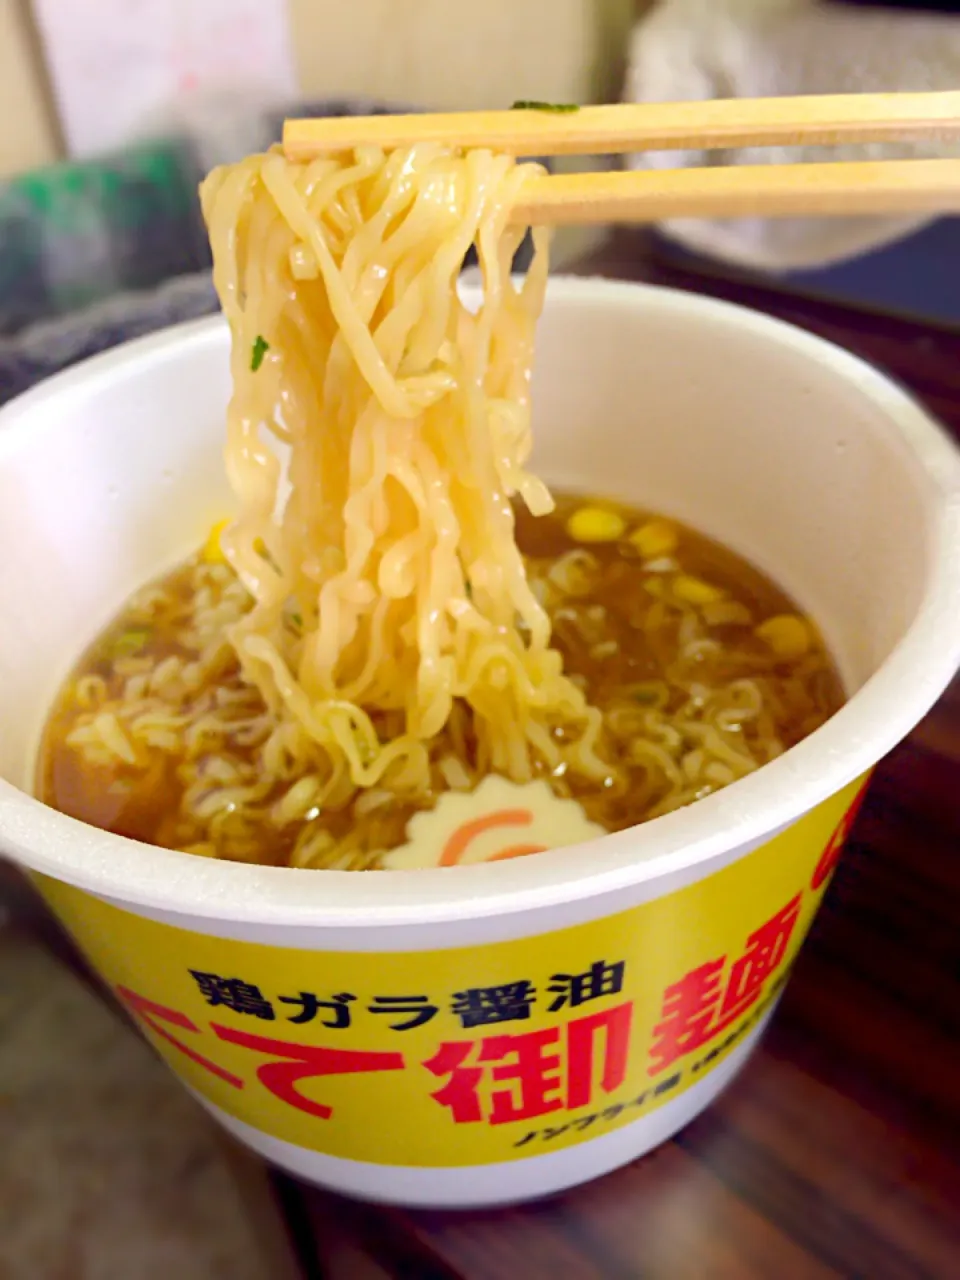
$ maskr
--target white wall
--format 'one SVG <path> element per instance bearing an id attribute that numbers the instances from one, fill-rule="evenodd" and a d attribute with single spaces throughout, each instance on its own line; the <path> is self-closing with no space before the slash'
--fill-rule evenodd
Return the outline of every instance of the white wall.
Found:
<path id="1" fill-rule="evenodd" d="M 287 0 L 301 90 L 310 95 L 365 94 L 418 105 L 452 108 L 507 105 L 518 97 L 584 101 L 608 100 L 618 93 L 621 60 L 633 14 L 645 0 L 384 0 Z M 29 17 L 29 0 L 0 0 L 0 175 L 45 163 L 59 153 L 59 138 Z M 96 0 L 82 0 L 95 22 Z"/>
<path id="2" fill-rule="evenodd" d="M 585 101 L 606 98 L 618 89 L 611 53 L 623 49 L 633 10 L 633 0 L 483 0 L 480 4 L 457 0 L 288 0 L 301 83 L 306 91 L 318 94 L 356 92 L 444 108 L 475 108 L 509 104 L 518 98 Z"/>

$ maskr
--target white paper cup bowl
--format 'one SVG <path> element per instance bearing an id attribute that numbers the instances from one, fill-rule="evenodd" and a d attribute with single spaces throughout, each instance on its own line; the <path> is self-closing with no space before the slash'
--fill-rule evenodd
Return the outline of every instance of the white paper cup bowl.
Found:
<path id="1" fill-rule="evenodd" d="M 742 309 L 674 292 L 601 281 L 554 279 L 540 331 L 536 375 L 536 468 L 551 484 L 617 497 L 685 520 L 763 567 L 820 622 L 852 697 L 826 726 L 762 771 L 682 812 L 592 843 L 492 865 L 371 875 L 264 868 L 193 858 L 108 835 L 46 808 L 30 796 L 39 732 L 56 689 L 81 651 L 135 588 L 187 555 L 232 508 L 220 458 L 228 377 L 226 328 L 218 319 L 185 326 L 128 345 L 55 378 L 4 409 L 0 425 L 0 848 L 34 875 L 54 909 L 184 1083 L 223 1124 L 263 1155 L 309 1180 L 360 1196 L 411 1205 L 486 1205 L 543 1195 L 602 1174 L 657 1145 L 706 1107 L 751 1052 L 813 918 L 870 768 L 924 716 L 960 663 L 960 466 L 956 450 L 926 414 L 883 375 L 827 343 Z"/>

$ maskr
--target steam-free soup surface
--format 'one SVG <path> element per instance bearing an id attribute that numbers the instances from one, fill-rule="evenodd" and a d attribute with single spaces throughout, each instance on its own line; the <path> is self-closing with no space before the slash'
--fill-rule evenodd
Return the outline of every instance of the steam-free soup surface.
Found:
<path id="1" fill-rule="evenodd" d="M 57 698 L 45 733 L 39 766 L 39 792 L 48 804 L 105 830 L 199 855 L 279 865 L 376 869 L 383 854 L 403 843 L 408 820 L 447 790 L 472 790 L 489 770 L 479 757 L 470 714 L 457 704 L 445 728 L 430 745 L 430 787 L 400 799 L 388 788 L 331 787 L 301 750 L 289 745 L 255 687 L 244 681 L 226 632 L 251 603 L 213 538 L 192 560 L 137 594 L 85 654 Z M 689 529 L 626 507 L 561 495 L 554 514 L 535 519 L 521 507 L 517 510 L 517 540 L 538 598 L 547 611 L 566 670 L 604 717 L 599 752 L 611 762 L 610 775 L 597 784 L 534 760 L 534 771 L 560 796 L 577 799 L 591 820 L 614 832 L 700 799 L 755 770 L 817 729 L 843 702 L 840 680 L 814 624 L 765 576 L 729 551 Z M 402 728 L 397 712 L 374 716 L 378 740 L 387 744 Z M 292 607 L 282 621 L 294 634 L 304 623 Z"/>

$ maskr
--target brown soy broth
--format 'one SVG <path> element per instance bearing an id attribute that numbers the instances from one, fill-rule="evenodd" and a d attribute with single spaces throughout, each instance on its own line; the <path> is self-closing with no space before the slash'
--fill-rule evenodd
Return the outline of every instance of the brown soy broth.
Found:
<path id="1" fill-rule="evenodd" d="M 80 677 L 93 676 L 105 680 L 109 697 L 120 697 L 126 676 L 124 660 L 115 658 L 114 650 L 118 639 L 142 629 L 149 634 L 136 659 L 155 667 L 170 657 L 187 657 L 187 651 L 177 636 L 178 610 L 168 607 L 149 619 L 149 629 L 139 611 L 126 607 L 86 651 L 59 696 L 45 728 L 39 758 L 39 795 L 51 806 L 89 824 L 126 837 L 152 843 L 166 843 L 161 837 L 164 825 L 178 807 L 183 789 L 177 781 L 175 762 L 157 753 L 146 770 L 91 764 L 65 742 L 78 715 L 75 701 L 70 695 Z M 175 604 L 188 603 L 191 586 L 190 565 L 181 565 L 162 580 L 164 591 Z"/>
<path id="2" fill-rule="evenodd" d="M 538 519 L 519 509 L 516 535 L 533 582 L 548 592 L 554 645 L 563 655 L 565 670 L 583 682 L 590 702 L 605 712 L 618 706 L 628 732 L 610 740 L 628 784 L 601 794 L 572 778 L 550 784 L 579 800 L 591 818 L 614 830 L 654 817 L 659 793 L 651 783 L 649 765 L 632 765 L 630 733 L 660 732 L 660 721 L 687 714 L 697 691 L 747 679 L 763 682 L 765 723 L 785 749 L 805 737 L 843 703 L 842 684 L 813 626 L 809 652 L 797 659 L 780 659 L 754 630 L 764 620 L 797 613 L 796 606 L 767 576 L 722 546 L 672 521 L 679 543 L 671 555 L 644 559 L 629 535 L 655 517 L 615 504 L 560 494 L 554 514 Z M 38 765 L 38 794 L 53 807 L 100 828 L 166 847 L 192 847 L 181 812 L 184 796 L 181 762 L 163 751 L 138 750 L 136 762 L 91 762 L 68 740 L 86 713 L 77 700 L 85 677 L 101 681 L 101 701 L 119 698 L 132 675 L 162 671 L 165 659 L 189 660 L 195 655 L 184 641 L 184 616 L 192 604 L 198 561 L 192 560 L 162 580 L 149 610 L 132 601 L 85 653 L 57 698 L 45 730 Z M 751 621 L 702 623 L 709 607 L 678 604 L 672 593 L 681 576 L 709 585 L 728 605 L 743 606 Z M 570 519 L 586 505 L 622 517 L 626 535 L 613 541 L 580 542 L 568 530 Z M 263 823 L 258 832 L 255 861 L 277 865 L 288 864 L 300 829 Z M 572 551 L 588 555 L 593 585 L 586 595 L 575 592 L 558 600 L 549 579 Z M 375 841 L 382 849 L 402 843 L 408 817 L 437 800 L 434 793 L 409 804 L 395 803 L 378 822 Z M 322 818 L 337 840 L 347 835 L 354 820 L 348 810 Z M 681 640 L 694 624 L 710 642 L 688 645 L 693 657 L 678 661 Z M 227 656 L 218 675 L 225 686 L 239 685 L 238 665 Z M 630 706 L 643 718 L 654 692 L 653 720 L 631 730 Z M 229 822 L 217 856 L 251 858 L 230 847 Z M 134 653 L 126 652 L 131 634 L 138 643 Z M 256 759 L 253 746 L 244 759 L 248 767 Z"/>
<path id="3" fill-rule="evenodd" d="M 625 554 L 620 542 L 587 543 L 588 553 L 601 563 L 601 585 L 590 593 L 589 603 L 606 609 L 607 639 L 618 642 L 618 654 L 600 660 L 591 657 L 590 648 L 566 627 L 554 625 L 553 644 L 564 655 L 566 671 L 586 677 L 592 700 L 603 704 L 607 691 L 630 682 L 662 678 L 664 671 L 663 655 L 636 624 L 639 598 L 644 606 L 641 563 L 637 557 Z M 798 612 L 796 603 L 765 574 L 721 544 L 675 521 L 669 522 L 681 532 L 679 563 L 684 573 L 717 586 L 751 611 L 757 620 Z M 517 542 L 528 560 L 553 561 L 582 546 L 567 533 L 568 519 L 585 501 L 576 495 L 556 495 L 556 510 L 547 518 L 535 518 L 523 507 L 517 514 Z M 717 634 L 728 641 L 736 637 L 736 667 L 762 669 L 770 658 L 764 644 L 749 631 L 739 627 L 717 627 Z M 610 501 L 590 504 L 622 515 L 632 527 L 659 518 Z M 837 710 L 843 701 L 842 684 L 831 661 L 825 696 Z M 799 724 L 785 727 L 790 746 L 808 735 Z M 705 667 L 705 676 L 728 667 L 723 661 Z M 816 641 L 822 650 L 823 642 L 817 634 Z"/>

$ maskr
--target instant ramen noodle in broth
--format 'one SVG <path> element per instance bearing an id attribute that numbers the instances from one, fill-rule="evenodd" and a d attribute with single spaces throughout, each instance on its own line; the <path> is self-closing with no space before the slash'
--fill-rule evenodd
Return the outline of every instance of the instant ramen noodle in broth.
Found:
<path id="1" fill-rule="evenodd" d="M 48 724 L 40 768 L 40 793 L 53 805 L 98 826 L 197 855 L 301 867 L 374 869 L 413 864 L 399 856 L 414 816 L 492 779 L 576 806 L 587 829 L 616 830 L 667 812 L 738 780 L 813 731 L 841 702 L 839 681 L 813 625 L 752 568 L 687 529 L 610 504 L 552 495 L 525 467 L 530 450 L 530 370 L 547 269 L 545 234 L 536 230 L 534 265 L 519 284 L 509 270 L 524 231 L 509 215 L 535 165 L 431 144 L 386 154 L 374 148 L 298 164 L 271 152 L 213 172 L 202 189 L 219 295 L 231 329 L 233 393 L 227 418 L 226 467 L 240 513 L 193 560 L 134 598 L 65 685 Z M 475 244 L 485 284 L 483 306 L 472 314 L 456 293 L 460 266 Z"/>
<path id="2" fill-rule="evenodd" d="M 409 819 L 445 792 L 472 792 L 485 773 L 467 709 L 456 704 L 446 727 L 430 744 L 430 785 L 407 796 L 386 786 L 344 788 L 322 799 L 321 763 L 269 711 L 259 691 L 245 682 L 226 632 L 250 609 L 251 599 L 221 555 L 216 529 L 205 549 L 173 574 L 140 592 L 92 647 L 62 691 L 47 729 L 41 765 L 41 791 L 49 803 L 87 822 L 146 841 L 205 855 L 292 866 L 377 868 L 386 852 L 405 843 Z M 577 800 L 590 820 L 609 830 L 622 829 L 698 799 L 745 776 L 813 731 L 842 703 L 841 684 L 815 628 L 768 579 L 726 549 L 672 522 L 605 503 L 600 506 L 562 495 L 554 513 L 538 520 L 520 512 L 517 532 L 532 589 L 546 611 L 564 670 L 603 717 L 599 751 L 611 767 L 598 784 L 543 759 L 533 759 L 534 774 L 558 796 Z M 402 727 L 396 712 L 372 717 L 380 741 L 388 742 Z M 291 607 L 283 623 L 295 634 L 303 622 Z"/>

